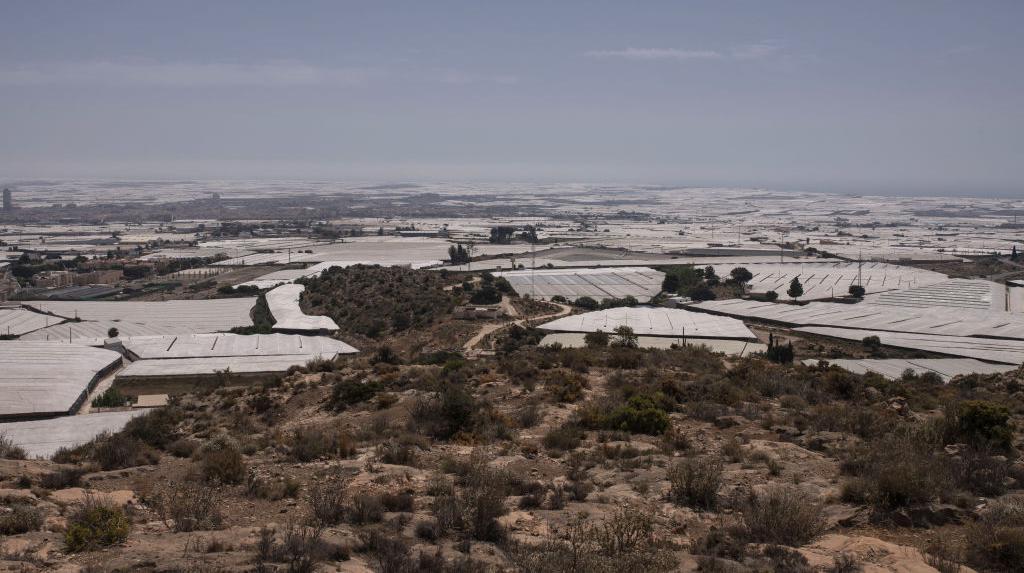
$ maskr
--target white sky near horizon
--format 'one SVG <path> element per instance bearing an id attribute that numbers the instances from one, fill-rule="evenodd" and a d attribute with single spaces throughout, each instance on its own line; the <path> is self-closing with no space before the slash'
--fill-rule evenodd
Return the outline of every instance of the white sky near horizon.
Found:
<path id="1" fill-rule="evenodd" d="M 619 1 L 421 2 L 112 1 L 76 2 L 5 0 L 0 6 L 0 181 L 49 178 L 255 178 L 397 180 L 600 181 L 758 187 L 834 192 L 909 193 L 1020 196 L 1024 191 L 1024 76 L 1022 72 L 1024 3 L 1011 1 L 957 2 L 947 0 L 835 2 L 791 1 L 623 2 Z"/>

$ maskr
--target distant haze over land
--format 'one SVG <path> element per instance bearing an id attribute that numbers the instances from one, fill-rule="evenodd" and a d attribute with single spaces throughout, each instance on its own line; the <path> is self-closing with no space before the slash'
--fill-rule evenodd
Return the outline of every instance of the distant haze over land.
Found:
<path id="1" fill-rule="evenodd" d="M 652 2 L 640 7 L 628 2 L 308 2 L 301 7 L 281 2 L 38 2 L 4 2 L 0 14 L 0 180 L 51 178 L 129 179 L 150 178 L 302 180 L 599 182 L 660 183 L 845 193 L 995 196 L 1019 196 L 1024 178 L 1024 76 L 1019 70 L 1024 53 L 1023 2 Z"/>

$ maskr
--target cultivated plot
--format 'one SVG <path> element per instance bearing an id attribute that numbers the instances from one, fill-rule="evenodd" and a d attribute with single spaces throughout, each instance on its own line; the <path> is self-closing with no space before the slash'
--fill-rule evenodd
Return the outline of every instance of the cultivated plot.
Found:
<path id="1" fill-rule="evenodd" d="M 540 325 L 539 329 L 558 332 L 580 332 L 584 333 L 600 331 L 611 333 L 621 326 L 630 327 L 636 335 L 682 338 L 693 337 L 702 338 L 755 339 L 754 334 L 739 320 L 684 310 L 658 307 L 621 307 L 565 317 Z"/>
<path id="2" fill-rule="evenodd" d="M 7 418 L 61 415 L 74 411 L 86 397 L 91 387 L 105 374 L 121 364 L 122 358 L 118 352 L 84 346 L 22 341 L 0 341 L 0 419 Z"/>
<path id="3" fill-rule="evenodd" d="M 520 296 L 528 295 L 534 298 L 549 299 L 555 296 L 560 296 L 572 300 L 585 296 L 600 300 L 631 296 L 642 302 L 646 302 L 659 293 L 664 279 L 664 273 L 643 267 L 625 267 L 612 269 L 546 269 L 504 272 L 495 274 L 506 279 Z"/>

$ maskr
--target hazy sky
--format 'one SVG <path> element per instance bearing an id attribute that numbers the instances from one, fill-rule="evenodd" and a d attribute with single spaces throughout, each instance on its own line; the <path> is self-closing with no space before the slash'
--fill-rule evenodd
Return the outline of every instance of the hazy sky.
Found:
<path id="1" fill-rule="evenodd" d="M 596 181 L 758 186 L 812 190 L 1024 194 L 1024 1 L 673 1 L 367 1 L 363 2 L 93 1 L 1 0 L 0 5 L 0 178 L 275 178 L 387 180 Z"/>

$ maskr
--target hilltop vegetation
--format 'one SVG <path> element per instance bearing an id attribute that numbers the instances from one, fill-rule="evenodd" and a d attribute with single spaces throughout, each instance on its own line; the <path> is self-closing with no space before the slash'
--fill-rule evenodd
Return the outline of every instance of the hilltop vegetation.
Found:
<path id="1" fill-rule="evenodd" d="M 453 280 L 444 273 L 414 270 L 401 267 L 357 266 L 345 268 L 335 267 L 326 270 L 321 276 L 299 280 L 307 287 L 301 300 L 306 313 L 330 316 L 341 328 L 343 333 L 355 334 L 374 339 L 415 329 L 426 328 L 449 316 L 456 303 L 453 293 L 444 289 Z"/>

